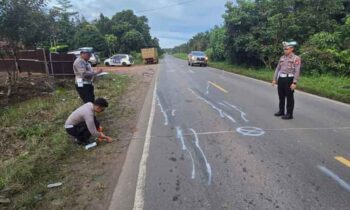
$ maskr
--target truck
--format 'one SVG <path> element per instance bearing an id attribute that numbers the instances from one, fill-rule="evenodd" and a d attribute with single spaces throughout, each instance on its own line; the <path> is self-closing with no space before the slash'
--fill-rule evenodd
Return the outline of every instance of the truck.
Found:
<path id="1" fill-rule="evenodd" d="M 143 48 L 142 50 L 141 48 L 141 53 L 143 60 L 144 63 L 147 64 L 153 63 L 154 64 L 158 63 L 158 53 L 157 48 Z"/>

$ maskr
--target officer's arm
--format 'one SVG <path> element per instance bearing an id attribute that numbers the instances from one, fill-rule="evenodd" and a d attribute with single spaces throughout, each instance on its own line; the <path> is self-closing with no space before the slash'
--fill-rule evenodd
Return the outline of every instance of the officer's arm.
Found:
<path id="1" fill-rule="evenodd" d="M 281 66 L 280 63 L 280 59 L 279 61 L 275 71 L 273 79 L 275 82 L 277 80 L 278 74 L 280 70 Z"/>
<path id="2" fill-rule="evenodd" d="M 92 115 L 88 115 L 84 116 L 84 119 L 88 129 L 92 136 L 97 137 L 100 135 L 100 132 L 97 131 L 94 119 L 94 116 Z"/>
<path id="3" fill-rule="evenodd" d="M 295 60 L 294 64 L 295 66 L 295 71 L 293 83 L 297 83 L 298 79 L 299 79 L 301 66 L 301 61 L 300 57 L 297 57 Z"/>
<path id="4" fill-rule="evenodd" d="M 74 62 L 74 71 L 75 75 L 81 78 L 83 78 L 83 75 L 86 70 L 85 68 L 85 64 L 82 62 Z"/>
<path id="5" fill-rule="evenodd" d="M 94 71 L 92 69 L 90 65 L 86 68 L 90 69 L 88 71 L 84 71 L 83 76 L 84 79 L 90 80 L 96 75 Z"/>
<path id="6" fill-rule="evenodd" d="M 85 71 L 83 74 L 83 78 L 88 80 L 92 79 L 95 75 L 95 74 L 96 73 L 92 72 Z"/>

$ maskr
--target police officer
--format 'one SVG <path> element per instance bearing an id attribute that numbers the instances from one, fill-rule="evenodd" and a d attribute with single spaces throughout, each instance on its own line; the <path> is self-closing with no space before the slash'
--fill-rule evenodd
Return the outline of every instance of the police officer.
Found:
<path id="1" fill-rule="evenodd" d="M 80 51 L 80 56 L 75 60 L 73 64 L 73 68 L 75 76 L 75 79 L 76 89 L 80 97 L 83 101 L 85 103 L 90 102 L 94 102 L 95 98 L 94 93 L 93 79 L 95 75 L 101 73 L 102 69 L 97 70 L 99 71 L 94 71 L 92 68 L 90 63 L 88 62 L 91 56 L 91 52 L 88 50 L 84 49 Z"/>
<path id="2" fill-rule="evenodd" d="M 294 54 L 294 49 L 297 44 L 294 40 L 290 42 L 282 42 L 283 46 L 284 54 L 280 59 L 273 78 L 272 85 L 274 86 L 277 80 L 278 85 L 279 105 L 279 111 L 274 115 L 278 117 L 282 115 L 282 119 L 287 120 L 293 119 L 294 99 L 294 91 L 296 88 L 300 73 L 301 61 L 300 57 Z M 287 97 L 287 113 L 285 113 L 285 100 Z"/>

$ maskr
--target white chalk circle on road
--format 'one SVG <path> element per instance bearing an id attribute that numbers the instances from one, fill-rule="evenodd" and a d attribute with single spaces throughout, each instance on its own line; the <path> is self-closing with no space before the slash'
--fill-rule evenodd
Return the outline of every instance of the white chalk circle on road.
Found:
<path id="1" fill-rule="evenodd" d="M 240 127 L 236 129 L 236 133 L 237 132 L 245 136 L 255 136 L 253 137 L 264 135 L 265 133 L 265 131 L 263 129 L 255 127 Z"/>

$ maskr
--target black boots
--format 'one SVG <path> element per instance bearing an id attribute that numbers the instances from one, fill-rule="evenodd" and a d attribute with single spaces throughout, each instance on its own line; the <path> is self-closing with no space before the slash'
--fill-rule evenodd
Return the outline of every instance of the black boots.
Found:
<path id="1" fill-rule="evenodd" d="M 278 112 L 273 115 L 277 117 L 284 116 L 284 112 L 278 111 L 280 112 Z"/>
<path id="2" fill-rule="evenodd" d="M 280 117 L 284 120 L 288 120 L 293 119 L 293 115 L 291 114 L 286 114 L 285 116 L 284 112 L 278 111 L 280 112 L 275 113 L 274 116 L 279 117 Z"/>
<path id="3" fill-rule="evenodd" d="M 283 121 L 284 120 L 288 120 L 293 119 L 293 115 L 289 114 L 282 116 Z"/>

